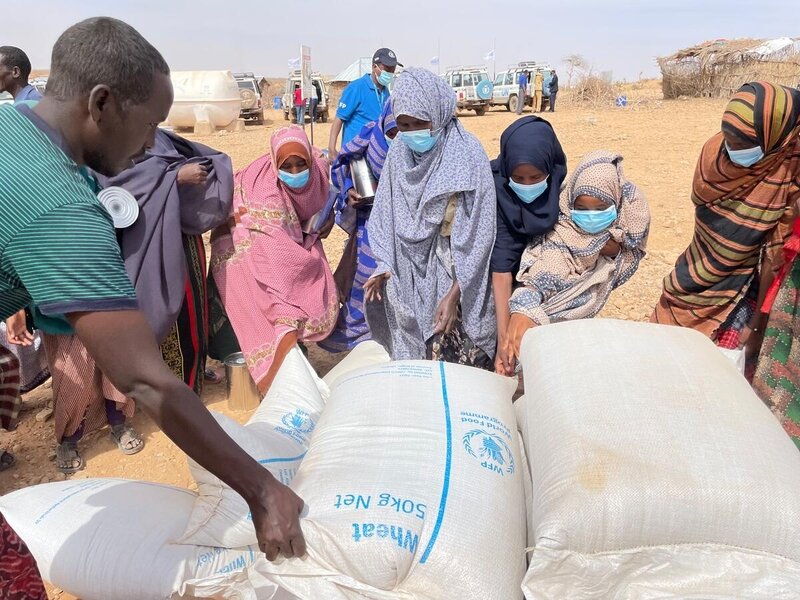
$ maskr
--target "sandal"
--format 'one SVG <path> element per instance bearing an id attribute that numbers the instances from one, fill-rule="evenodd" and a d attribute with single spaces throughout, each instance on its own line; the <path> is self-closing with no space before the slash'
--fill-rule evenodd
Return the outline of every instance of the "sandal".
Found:
<path id="1" fill-rule="evenodd" d="M 118 447 L 123 454 L 128 455 L 134 455 L 141 451 L 144 447 L 144 441 L 140 434 L 131 427 L 126 425 L 120 425 L 112 428 L 110 435 L 111 439 Z"/>
<path id="2" fill-rule="evenodd" d="M 6 451 L 2 451 L 2 454 L 0 454 L 0 472 L 4 471 L 14 465 L 16 460 L 14 456 L 10 453 Z"/>
<path id="3" fill-rule="evenodd" d="M 56 463 L 56 467 L 58 471 L 64 474 L 74 474 L 84 469 L 85 465 L 84 461 L 78 452 L 76 442 L 62 442 L 57 446 Z"/>

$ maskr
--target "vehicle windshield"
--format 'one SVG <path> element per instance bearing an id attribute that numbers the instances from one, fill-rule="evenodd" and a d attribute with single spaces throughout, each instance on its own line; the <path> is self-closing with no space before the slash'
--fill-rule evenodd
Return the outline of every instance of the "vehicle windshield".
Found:
<path id="1" fill-rule="evenodd" d="M 239 89 L 247 89 L 255 91 L 255 85 L 253 81 L 251 80 L 238 80 L 237 82 Z"/>
<path id="2" fill-rule="evenodd" d="M 503 85 L 504 74 L 502 73 L 501 73 L 497 75 L 494 84 L 500 86 L 498 85 Z"/>

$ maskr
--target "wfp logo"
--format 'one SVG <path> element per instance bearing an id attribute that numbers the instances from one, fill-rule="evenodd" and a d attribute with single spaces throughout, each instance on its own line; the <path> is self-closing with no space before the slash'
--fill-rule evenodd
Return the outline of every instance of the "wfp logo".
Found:
<path id="1" fill-rule="evenodd" d="M 511 450 L 505 441 L 496 435 L 476 428 L 463 435 L 462 442 L 467 453 L 481 461 L 481 466 L 501 475 L 513 474 L 515 467 L 515 462 Z"/>
<path id="2" fill-rule="evenodd" d="M 281 420 L 283 424 L 286 428 L 302 434 L 309 434 L 315 429 L 315 423 L 307 412 L 298 409 L 293 413 L 289 412 L 284 415 Z"/>

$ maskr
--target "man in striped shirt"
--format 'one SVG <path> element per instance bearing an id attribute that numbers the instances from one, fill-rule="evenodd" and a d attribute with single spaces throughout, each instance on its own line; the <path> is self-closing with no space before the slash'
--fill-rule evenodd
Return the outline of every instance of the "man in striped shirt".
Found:
<path id="1" fill-rule="evenodd" d="M 132 160 L 153 145 L 156 126 L 166 119 L 173 97 L 168 66 L 161 55 L 135 29 L 113 18 L 93 18 L 72 26 L 58 40 L 53 49 L 47 92 L 36 107 L 0 105 L 0 318 L 4 319 L 30 304 L 36 305 L 38 326 L 51 333 L 74 332 L 115 387 L 141 405 L 161 428 L 186 453 L 237 491 L 249 504 L 262 550 L 271 561 L 281 554 L 292 556 L 306 553 L 298 518 L 304 502 L 247 454 L 226 435 L 192 391 L 177 379 L 164 363 L 147 320 L 137 308 L 135 294 L 121 258 L 112 221 L 95 197 L 95 186 L 85 167 L 111 177 L 133 164 Z"/>

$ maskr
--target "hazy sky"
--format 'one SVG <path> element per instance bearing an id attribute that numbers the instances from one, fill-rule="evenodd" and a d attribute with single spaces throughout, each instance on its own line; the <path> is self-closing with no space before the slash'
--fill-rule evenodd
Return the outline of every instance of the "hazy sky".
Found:
<path id="1" fill-rule="evenodd" d="M 159 48 L 174 70 L 230 69 L 254 71 L 258 75 L 281 76 L 286 73 L 288 60 L 299 55 L 299 43 L 311 46 L 314 69 L 333 76 L 360 56 L 370 56 L 379 45 L 393 48 L 403 64 L 429 67 L 429 60 L 441 52 L 441 68 L 455 64 L 486 64 L 491 74 L 493 64 L 482 59 L 496 42 L 497 70 L 520 60 L 548 61 L 560 67 L 562 58 L 575 52 L 584 55 L 598 71 L 612 70 L 615 80 L 658 75 L 655 57 L 706 40 L 725 37 L 774 37 L 800 35 L 800 12 L 790 9 L 791 0 L 555 0 L 551 3 L 520 0 L 441 1 L 429 0 L 399 0 L 395 2 L 344 0 L 193 0 L 63 0 L 0 0 L 3 6 L 0 22 L 0 45 L 16 45 L 26 50 L 35 68 L 48 68 L 52 45 L 60 33 L 70 25 L 88 16 L 109 15 L 129 22 Z"/>

